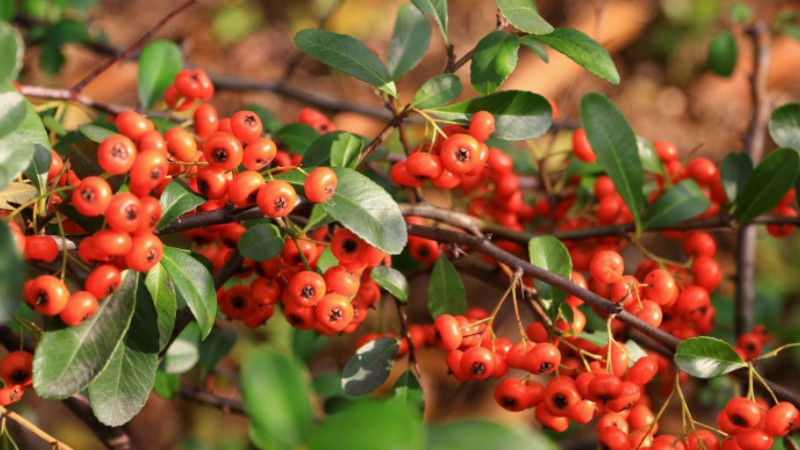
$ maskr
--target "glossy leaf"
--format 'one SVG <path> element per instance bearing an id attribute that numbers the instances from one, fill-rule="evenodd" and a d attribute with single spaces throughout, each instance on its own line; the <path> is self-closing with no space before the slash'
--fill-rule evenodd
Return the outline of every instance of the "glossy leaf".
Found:
<path id="1" fill-rule="evenodd" d="M 418 90 L 413 98 L 412 103 L 416 108 L 423 109 L 434 108 L 449 103 L 457 98 L 462 93 L 462 86 L 460 80 L 456 75 L 447 73 L 448 74 L 440 74 L 426 81 Z"/>
<path id="2" fill-rule="evenodd" d="M 651 173 L 662 174 L 663 170 L 663 166 L 651 142 L 644 138 L 637 136 L 637 147 L 639 156 L 644 170 L 651 172 Z"/>
<path id="3" fill-rule="evenodd" d="M 773 111 L 769 124 L 769 131 L 772 138 L 780 147 L 788 147 L 800 150 L 800 103 L 790 103 L 781 106 Z"/>
<path id="4" fill-rule="evenodd" d="M 550 62 L 549 61 L 549 56 L 546 50 L 543 45 L 532 36 L 526 36 L 521 39 L 520 44 L 530 50 L 546 63 Z"/>
<path id="5" fill-rule="evenodd" d="M 308 450 L 367 450 L 386 449 L 421 450 L 423 446 L 423 429 L 419 415 L 413 407 L 399 402 L 374 400 L 364 400 L 347 405 L 340 412 L 328 416 L 322 423 L 320 427 L 312 431 L 307 442 Z M 342 438 L 342 430 L 357 430 L 358 437 Z"/>
<path id="6" fill-rule="evenodd" d="M 167 399 L 172 399 L 176 397 L 180 390 L 180 375 L 176 374 L 169 374 L 161 370 L 156 370 L 155 381 L 153 388 L 154 392 L 161 397 Z"/>
<path id="7" fill-rule="evenodd" d="M 420 414 L 424 413 L 425 407 L 425 400 L 424 393 L 418 379 L 412 370 L 408 369 L 401 375 L 397 379 L 393 388 L 393 399 L 410 405 L 418 409 Z"/>
<path id="8" fill-rule="evenodd" d="M 443 314 L 462 315 L 466 312 L 467 304 L 465 289 L 463 282 L 460 275 L 453 265 L 445 256 L 441 256 L 435 264 L 430 279 L 427 293 L 428 295 L 428 309 L 434 319 Z"/>
<path id="9" fill-rule="evenodd" d="M 84 125 L 79 125 L 78 130 L 88 139 L 97 143 L 102 143 L 106 138 L 117 134 L 116 132 L 108 128 L 103 127 L 95 124 L 82 124 Z"/>
<path id="10" fill-rule="evenodd" d="M 628 121 L 610 100 L 602 94 L 594 93 L 588 93 L 582 99 L 580 105 L 580 120 L 591 146 L 596 154 L 600 164 L 613 181 L 617 191 L 628 206 L 633 216 L 638 230 L 641 219 L 641 213 L 645 203 L 643 192 L 643 168 L 638 152 L 636 137 Z"/>
<path id="11" fill-rule="evenodd" d="M 7 82 L 15 80 L 22 65 L 22 59 L 24 51 L 24 46 L 22 38 L 16 30 L 11 27 L 8 23 L 0 22 L 0 56 L 0 85 L 5 85 Z"/>
<path id="12" fill-rule="evenodd" d="M 738 56 L 738 50 L 736 40 L 731 31 L 727 30 L 723 30 L 714 35 L 710 43 L 707 60 L 707 67 L 714 73 L 721 76 L 727 77 L 731 75 L 736 64 Z"/>
<path id="13" fill-rule="evenodd" d="M 649 210 L 644 222 L 644 229 L 664 227 L 693 218 L 700 214 L 709 208 L 710 202 L 694 180 L 687 179 L 678 183 L 658 197 Z"/>
<path id="14" fill-rule="evenodd" d="M 411 0 L 412 4 L 418 8 L 422 13 L 430 15 L 433 17 L 438 26 L 443 39 L 446 45 L 448 42 L 448 38 L 447 34 L 448 28 L 448 21 L 447 0 Z"/>
<path id="15" fill-rule="evenodd" d="M 535 0 L 497 0 L 498 7 L 507 20 L 515 27 L 521 31 L 537 35 L 546 34 L 553 32 L 554 28 L 544 19 L 540 16 Z"/>
<path id="16" fill-rule="evenodd" d="M 370 244 L 389 254 L 399 254 L 407 243 L 407 232 L 405 222 L 397 204 L 385 190 L 367 177 L 349 168 L 332 168 L 338 177 L 338 185 L 334 196 L 327 202 L 320 204 L 324 211 L 347 228 Z M 302 193 L 305 176 L 295 171 L 278 175 L 275 179 L 282 179 L 294 185 L 298 193 Z"/>
<path id="17" fill-rule="evenodd" d="M 158 362 L 159 342 L 161 338 L 158 323 L 158 317 L 154 303 L 141 277 L 137 277 L 137 285 L 132 299 L 125 301 L 133 301 L 135 305 L 134 314 L 124 340 L 117 348 L 103 371 L 93 380 L 88 389 L 92 411 L 101 422 L 109 426 L 119 426 L 131 420 L 144 406 L 154 385 Z"/>
<path id="18" fill-rule="evenodd" d="M 426 450 L 458 450 L 470 448 L 489 448 L 496 450 L 534 449 L 539 450 L 555 450 L 560 447 L 545 434 L 524 426 L 513 428 L 490 422 L 474 420 L 464 420 L 443 425 L 428 426 Z"/>
<path id="19" fill-rule="evenodd" d="M 568 251 L 562 242 L 556 238 L 551 236 L 537 236 L 528 241 L 528 248 L 531 264 L 566 278 L 570 277 L 572 270 L 572 262 Z M 567 293 L 548 284 L 538 279 L 533 279 L 539 296 L 542 300 L 545 307 L 552 317 L 556 315 L 560 305 L 567 299 Z"/>
<path id="20" fill-rule="evenodd" d="M 264 223 L 260 223 L 249 228 L 243 233 L 238 242 L 238 247 L 241 254 L 246 258 L 256 261 L 264 261 L 273 258 L 282 252 L 284 244 L 284 239 L 276 225 Z"/>
<path id="21" fill-rule="evenodd" d="M 159 352 L 163 349 L 169 341 L 174 328 L 175 320 L 177 312 L 177 300 L 174 287 L 169 274 L 160 263 L 149 270 L 145 278 L 145 284 L 150 294 L 156 309 L 159 334 Z"/>
<path id="22" fill-rule="evenodd" d="M 82 179 L 89 176 L 99 176 L 104 172 L 97 162 L 97 155 L 99 144 L 93 141 L 83 140 L 72 144 L 68 156 L 70 162 L 70 166 L 77 176 Z M 113 192 L 117 191 L 125 180 L 125 176 L 114 176 L 106 179 Z"/>
<path id="23" fill-rule="evenodd" d="M 137 83 L 139 100 L 145 110 L 150 110 L 157 100 L 162 97 L 167 88 L 172 84 L 176 76 L 183 66 L 183 59 L 180 48 L 175 42 L 164 40 L 156 40 L 147 44 L 143 49 L 139 58 Z"/>
<path id="24" fill-rule="evenodd" d="M 21 256 L 15 240 L 6 221 L 0 221 L 0 271 L 3 275 L 0 279 L 0 323 L 4 323 L 8 322 L 19 307 L 23 289 L 23 282 L 25 279 L 25 265 Z"/>
<path id="25" fill-rule="evenodd" d="M 33 386 L 40 397 L 55 400 L 64 399 L 86 388 L 89 384 L 109 363 L 117 348 L 121 345 L 130 324 L 134 310 L 139 274 L 131 271 L 126 271 L 118 290 L 109 298 L 101 302 L 95 315 L 80 325 L 62 328 L 46 332 L 42 336 L 34 356 L 33 371 Z"/>
<path id="26" fill-rule="evenodd" d="M 711 378 L 726 374 L 737 369 L 746 367 L 746 363 L 742 359 L 728 343 L 715 338 L 703 336 L 688 339 L 680 343 L 677 348 L 674 357 L 675 362 L 680 370 L 692 376 L 700 378 Z"/>
<path id="27" fill-rule="evenodd" d="M 23 141 L 33 145 L 33 156 L 29 159 L 30 163 L 25 169 L 25 173 L 37 188 L 41 194 L 45 193 L 47 186 L 47 180 L 51 157 L 51 147 L 48 134 L 39 116 L 30 103 L 25 100 L 26 108 L 24 117 L 21 123 L 10 133 L 2 139 L 7 142 L 19 142 L 20 146 L 29 144 L 21 144 Z M 24 150 L 20 149 L 20 156 L 26 155 L 27 148 Z M 7 87 L 3 90 L 7 92 L 14 88 Z M 0 143 L 0 147 L 6 146 Z"/>
<path id="28" fill-rule="evenodd" d="M 475 48 L 471 64 L 471 83 L 477 93 L 485 95 L 495 92 L 515 69 L 517 63 L 519 44 L 519 39 L 516 35 L 502 31 L 495 31 L 482 38 Z"/>
<path id="29" fill-rule="evenodd" d="M 426 17 L 416 8 L 411 5 L 407 4 L 400 7 L 398 11 L 391 40 L 389 44 L 389 50 L 387 58 L 387 68 L 394 81 L 412 69 L 419 63 L 428 47 L 431 35 L 430 25 Z"/>
<path id="30" fill-rule="evenodd" d="M 8 432 L 5 426 L 0 433 L 0 450 L 20 450 L 16 443 Z"/>
<path id="31" fill-rule="evenodd" d="M 747 153 L 740 153 L 730 152 L 724 159 L 720 165 L 721 181 L 724 190 L 729 201 L 736 202 L 746 183 L 753 171 L 753 165 L 752 160 Z"/>
<path id="32" fill-rule="evenodd" d="M 777 205 L 789 189 L 793 187 L 800 171 L 800 157 L 797 149 L 786 148 L 780 148 L 768 154 L 755 169 L 747 181 L 739 197 L 736 213 L 736 220 L 738 224 L 743 224 L 770 210 Z"/>
<path id="33" fill-rule="evenodd" d="M 282 143 L 302 156 L 310 146 L 320 135 L 316 130 L 308 125 L 300 123 L 291 123 L 281 128 L 274 133 L 273 137 L 277 142 Z"/>
<path id="34" fill-rule="evenodd" d="M 181 332 L 175 340 L 169 347 L 163 359 L 162 367 L 165 372 L 178 374 L 186 372 L 193 368 L 199 359 L 199 353 L 200 331 L 195 322 L 191 322 Z"/>
<path id="35" fill-rule="evenodd" d="M 4 189 L 28 167 L 33 157 L 35 150 L 34 145 L 30 142 L 16 133 L 11 133 L 0 138 L 0 190 Z"/>
<path id="36" fill-rule="evenodd" d="M 27 103 L 24 97 L 16 92 L 10 91 L 8 92 L 0 93 L 0 137 L 7 135 L 16 129 L 23 121 L 25 117 L 27 109 Z"/>
<path id="37" fill-rule="evenodd" d="M 357 396 L 369 394 L 383 384 L 389 376 L 399 349 L 399 340 L 392 338 L 381 338 L 368 342 L 359 348 L 346 364 L 342 373 L 342 388 L 348 395 Z"/>
<path id="38" fill-rule="evenodd" d="M 550 128 L 552 111 L 551 106 L 545 98 L 537 94 L 525 91 L 512 91 L 499 92 L 485 96 L 468 100 L 443 107 L 427 109 L 432 113 L 445 119 L 457 121 L 464 124 L 468 124 L 472 114 L 482 110 L 490 112 L 494 115 L 497 130 L 494 136 L 504 140 L 523 140 L 535 138 L 546 132 Z"/>
<path id="39" fill-rule="evenodd" d="M 197 321 L 201 331 L 201 335 L 204 339 L 209 333 L 214 323 L 217 307 L 216 291 L 213 280 L 209 271 L 202 263 L 185 252 L 172 247 L 165 246 L 161 262 L 163 267 L 171 277 L 178 298 L 182 303 L 186 303 L 189 307 Z"/>
<path id="40" fill-rule="evenodd" d="M 615 84 L 620 83 L 620 76 L 610 55 L 599 43 L 587 35 L 575 29 L 567 28 L 559 28 L 549 34 L 534 36 L 530 37 L 565 55 L 590 72 L 600 78 Z"/>
<path id="41" fill-rule="evenodd" d="M 220 330 L 214 329 L 205 340 L 200 343 L 199 350 L 199 364 L 204 374 L 211 372 L 216 367 L 219 362 L 229 354 L 235 343 L 237 335 L 231 328 L 221 328 Z"/>
<path id="42" fill-rule="evenodd" d="M 299 366 L 285 356 L 270 348 L 262 347 L 246 359 L 241 380 L 243 400 L 249 419 L 249 435 L 254 444 L 263 449 L 298 448 L 307 435 L 312 419 L 312 411 L 304 378 Z"/>
<path id="43" fill-rule="evenodd" d="M 294 41 L 303 52 L 329 66 L 370 84 L 392 96 L 397 96 L 397 91 L 393 79 L 388 70 L 377 56 L 371 52 L 366 45 L 349 35 L 339 34 L 320 29 L 305 29 L 296 34 Z"/>
<path id="44" fill-rule="evenodd" d="M 399 271 L 390 267 L 382 266 L 377 266 L 370 271 L 370 276 L 378 285 L 386 290 L 392 295 L 401 301 L 405 302 L 408 298 L 409 292 L 409 285 L 405 276 Z"/>
<path id="45" fill-rule="evenodd" d="M 323 166 L 355 168 L 361 155 L 361 152 L 365 144 L 365 138 L 348 132 L 340 131 L 325 133 L 313 141 L 303 156 L 302 162 L 304 167 L 312 167 Z"/>
<path id="46" fill-rule="evenodd" d="M 176 219 L 184 214 L 193 210 L 206 201 L 206 199 L 190 189 L 182 179 L 173 179 L 165 188 L 159 200 L 162 208 L 162 217 L 157 229 L 161 230 L 170 224 Z"/>

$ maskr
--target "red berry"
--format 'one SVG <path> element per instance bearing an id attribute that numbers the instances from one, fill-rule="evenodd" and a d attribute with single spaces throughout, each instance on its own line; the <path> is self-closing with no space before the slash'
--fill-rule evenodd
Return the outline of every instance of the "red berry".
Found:
<path id="1" fill-rule="evenodd" d="M 318 167 L 311 172 L 304 182 L 304 191 L 306 196 L 311 202 L 318 203 L 328 201 L 334 194 L 338 183 L 336 174 L 331 168 L 325 167 Z"/>
<path id="2" fill-rule="evenodd" d="M 610 284 L 620 280 L 623 274 L 624 268 L 624 262 L 619 253 L 613 251 L 605 250 L 594 255 L 591 260 L 590 265 L 590 272 L 593 278 L 602 283 Z"/>
<path id="3" fill-rule="evenodd" d="M 575 157 L 584 162 L 590 163 L 596 161 L 597 157 L 590 145 L 584 129 L 579 128 L 572 134 L 572 141 L 573 153 Z"/>
<path id="4" fill-rule="evenodd" d="M 59 314 L 59 316 L 63 323 L 69 326 L 74 326 L 83 322 L 92 316 L 98 310 L 98 302 L 96 297 L 91 293 L 87 291 L 79 291 L 74 293 L 70 296 L 66 305 Z"/>
<path id="5" fill-rule="evenodd" d="M 94 176 L 84 178 L 73 192 L 72 197 L 72 204 L 80 213 L 88 217 L 93 217 L 101 215 L 105 213 L 111 200 L 112 192 L 111 187 L 104 179 Z"/>

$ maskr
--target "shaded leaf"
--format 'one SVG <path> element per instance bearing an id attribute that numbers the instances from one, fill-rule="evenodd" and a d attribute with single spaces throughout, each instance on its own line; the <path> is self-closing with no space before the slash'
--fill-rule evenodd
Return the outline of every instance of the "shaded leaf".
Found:
<path id="1" fill-rule="evenodd" d="M 4 85 L 8 82 L 15 80 L 22 65 L 22 59 L 24 51 L 24 46 L 22 38 L 17 31 L 12 28 L 8 23 L 0 22 L 0 56 L 0 85 Z"/>
<path id="2" fill-rule="evenodd" d="M 97 161 L 97 155 L 99 144 L 93 141 L 88 141 L 84 140 L 75 143 L 70 147 L 70 151 L 68 156 L 71 168 L 80 179 L 90 176 L 98 176 L 104 173 L 103 169 L 99 165 Z M 113 191 L 117 191 L 124 182 L 125 177 L 121 175 L 107 178 L 106 180 Z"/>
<path id="3" fill-rule="evenodd" d="M 547 435 L 527 427 L 512 428 L 490 422 L 474 420 L 464 420 L 443 425 L 428 426 L 427 441 L 425 448 L 429 450 L 462 450 L 468 448 L 490 448 L 494 450 L 513 450 L 520 449 L 555 450 L 560 447 L 546 436 Z"/>
<path id="4" fill-rule="evenodd" d="M 567 28 L 559 28 L 549 34 L 534 36 L 532 38 L 546 45 L 563 54 L 577 63 L 593 74 L 616 85 L 620 82 L 620 76 L 610 55 L 599 43 L 587 35 L 575 29 Z"/>
<path id="5" fill-rule="evenodd" d="M 750 221 L 759 215 L 767 212 L 777 205 L 789 189 L 793 187 L 800 171 L 800 157 L 797 150 L 789 148 L 781 148 L 770 153 L 755 169 L 747 181 L 740 195 L 736 212 L 736 220 L 739 225 Z"/>
<path id="6" fill-rule="evenodd" d="M 157 100 L 162 97 L 167 89 L 183 66 L 183 59 L 181 51 L 176 43 L 166 40 L 156 40 L 148 43 L 143 49 L 139 58 L 137 84 L 139 100 L 145 110 L 150 110 Z"/>
<path id="7" fill-rule="evenodd" d="M 365 139 L 361 136 L 342 131 L 336 131 L 323 134 L 313 141 L 303 156 L 302 162 L 304 167 L 330 166 L 333 167 L 346 167 L 355 168 L 361 155 L 361 152 L 365 144 Z"/>
<path id="8" fill-rule="evenodd" d="M 165 372 L 178 374 L 186 372 L 191 369 L 199 361 L 199 353 L 200 331 L 196 323 L 190 322 L 181 332 L 175 340 L 169 347 L 165 355 L 162 363 L 162 367 Z"/>
<path id="9" fill-rule="evenodd" d="M 686 179 L 675 185 L 658 197 L 649 210 L 644 222 L 644 229 L 664 227 L 693 218 L 710 208 L 710 202 L 694 180 Z"/>
<path id="10" fill-rule="evenodd" d="M 213 326 L 217 308 L 216 290 L 209 270 L 200 262 L 185 252 L 173 247 L 165 246 L 162 258 L 161 264 L 171 277 L 178 299 L 187 304 L 195 317 L 200 327 L 202 338 L 206 337 Z"/>
<path id="11" fill-rule="evenodd" d="M 434 19 L 438 26 L 443 39 L 446 45 L 448 42 L 448 38 L 447 34 L 448 28 L 448 17 L 447 4 L 446 0 L 411 0 L 412 4 L 418 8 L 422 13 L 431 15 Z"/>
<path id="12" fill-rule="evenodd" d="M 310 434 L 307 444 L 310 450 L 341 450 L 345 441 L 347 450 L 364 450 L 387 449 L 419 450 L 423 449 L 423 428 L 418 412 L 411 406 L 400 402 L 372 400 L 363 400 L 346 405 L 339 413 L 329 415 L 321 425 Z M 342 438 L 342 430 L 358 430 L 358 437 Z"/>
<path id="13" fill-rule="evenodd" d="M 428 288 L 428 309 L 434 319 L 443 314 L 462 315 L 466 312 L 467 304 L 466 295 L 464 285 L 460 275 L 453 265 L 445 256 L 441 256 L 436 262 L 432 271 Z"/>
<path id="14" fill-rule="evenodd" d="M 177 310 L 177 299 L 172 281 L 166 269 L 160 263 L 149 270 L 145 278 L 145 285 L 149 292 L 156 309 L 159 334 L 159 351 L 161 351 L 168 343 L 173 331 Z"/>
<path id="15" fill-rule="evenodd" d="M 9 91 L 0 93 L 0 137 L 4 136 L 15 130 L 23 121 L 25 117 L 27 109 L 27 103 L 24 97 L 17 92 Z"/>
<path id="16" fill-rule="evenodd" d="M 393 398 L 398 401 L 405 403 L 418 409 L 421 414 L 425 411 L 425 399 L 423 390 L 418 380 L 411 369 L 408 369 L 397 379 L 393 388 Z"/>
<path id="17" fill-rule="evenodd" d="M 241 254 L 246 258 L 256 261 L 264 261 L 273 258 L 282 252 L 284 245 L 284 238 L 276 225 L 269 223 L 259 223 L 249 228 L 243 233 L 238 242 L 238 247 Z"/>
<path id="18" fill-rule="evenodd" d="M 399 349 L 399 340 L 392 338 L 381 338 L 368 342 L 360 347 L 345 365 L 342 374 L 342 388 L 348 395 L 357 396 L 369 394 L 383 384 L 389 376 Z"/>
<path id="19" fill-rule="evenodd" d="M 207 338 L 199 344 L 199 364 L 204 374 L 211 372 L 216 367 L 219 362 L 229 354 L 235 343 L 237 335 L 234 331 L 229 328 L 222 328 L 221 330 L 213 329 Z"/>
<path id="20" fill-rule="evenodd" d="M 517 63 L 519 44 L 519 38 L 515 35 L 502 31 L 495 31 L 482 38 L 475 48 L 471 63 L 471 71 L 470 75 L 473 88 L 477 93 L 485 95 L 495 92 L 515 69 Z"/>
<path id="21" fill-rule="evenodd" d="M 744 361 L 728 343 L 715 338 L 703 336 L 684 340 L 678 345 L 674 357 L 675 362 L 680 370 L 692 376 L 700 378 L 711 378 L 726 374 L 732 371 L 747 366 Z"/>
<path id="22" fill-rule="evenodd" d="M 157 226 L 157 230 L 161 230 L 170 224 L 176 219 L 188 212 L 193 210 L 206 201 L 206 199 L 190 189 L 182 179 L 174 179 L 168 183 L 159 200 L 162 210 L 161 220 Z"/>
<path id="23" fill-rule="evenodd" d="M 566 278 L 570 277 L 572 270 L 572 262 L 568 251 L 562 242 L 553 236 L 537 236 L 528 241 L 528 250 L 531 264 Z M 535 278 L 534 283 L 546 309 L 552 317 L 556 315 L 560 306 L 567 299 L 567 293 Z"/>
<path id="24" fill-rule="evenodd" d="M 437 107 L 448 103 L 456 99 L 462 93 L 462 86 L 460 80 L 455 74 L 440 74 L 426 81 L 417 91 L 411 103 L 419 109 L 425 109 Z"/>
<path id="25" fill-rule="evenodd" d="M 409 285 L 405 276 L 399 270 L 384 266 L 379 266 L 372 269 L 370 276 L 378 285 L 388 291 L 391 295 L 404 302 L 408 299 L 409 291 Z"/>
<path id="26" fill-rule="evenodd" d="M 428 47 L 431 35 L 430 23 L 419 10 L 408 4 L 400 7 L 398 11 L 390 44 L 387 59 L 387 68 L 394 81 L 412 69 L 419 63 Z"/>
<path id="27" fill-rule="evenodd" d="M 520 44 L 530 50 L 546 63 L 550 62 L 549 61 L 549 56 L 544 46 L 533 37 L 531 36 L 526 36 L 521 39 Z"/>
<path id="28" fill-rule="evenodd" d="M 497 0 L 498 7 L 502 13 L 511 24 L 521 31 L 537 35 L 551 33 L 554 29 L 550 24 L 539 15 L 538 9 L 534 0 Z"/>
<path id="29" fill-rule="evenodd" d="M 0 323 L 5 323 L 10 320 L 13 314 L 18 310 L 23 289 L 23 282 L 25 279 L 25 266 L 15 240 L 9 227 L 6 221 L 0 221 L 0 273 L 4 275 L 0 279 Z"/>
<path id="30" fill-rule="evenodd" d="M 736 64 L 738 53 L 736 39 L 730 30 L 723 30 L 713 36 L 709 48 L 707 63 L 709 70 L 718 75 L 726 77 L 731 75 Z"/>
<path id="31" fill-rule="evenodd" d="M 800 103 L 789 103 L 775 109 L 772 114 L 769 123 L 769 131 L 772 138 L 780 147 L 789 147 L 800 151 Z"/>
<path id="32" fill-rule="evenodd" d="M 180 389 L 180 375 L 167 373 L 161 370 L 156 370 L 155 381 L 153 388 L 154 392 L 161 397 L 167 399 L 172 399 L 176 397 Z"/>
<path id="33" fill-rule="evenodd" d="M 78 126 L 78 130 L 85 136 L 90 140 L 97 143 L 101 143 L 108 137 L 118 134 L 114 130 L 94 124 L 83 124 Z"/>
<path id="34" fill-rule="evenodd" d="M 721 181 L 722 185 L 727 197 L 730 202 L 736 202 L 746 183 L 753 171 L 753 165 L 752 160 L 747 153 L 740 153 L 730 152 L 724 159 L 720 165 Z"/>
<path id="35" fill-rule="evenodd" d="M 34 145 L 23 137 L 16 133 L 11 133 L 0 138 L 0 190 L 4 189 L 24 171 L 29 165 L 33 157 L 35 150 Z"/>
<path id="36" fill-rule="evenodd" d="M 300 123 L 291 123 L 281 128 L 274 133 L 273 138 L 277 141 L 284 144 L 292 150 L 301 155 L 305 153 L 310 146 L 320 135 L 316 130 L 308 125 Z"/>

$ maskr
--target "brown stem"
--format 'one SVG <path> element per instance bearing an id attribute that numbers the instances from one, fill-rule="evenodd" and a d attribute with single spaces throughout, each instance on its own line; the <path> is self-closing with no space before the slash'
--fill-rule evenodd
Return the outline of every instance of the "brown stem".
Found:
<path id="1" fill-rule="evenodd" d="M 23 95 L 36 98 L 67 101 L 80 104 L 94 109 L 100 111 L 115 115 L 127 110 L 131 110 L 136 108 L 130 106 L 101 102 L 85 95 L 72 93 L 69 89 L 53 88 L 49 88 L 37 86 L 23 85 L 20 90 Z M 182 122 L 186 120 L 172 115 L 168 112 L 153 111 L 148 113 L 149 115 L 167 118 L 175 122 Z"/>
<path id="2" fill-rule="evenodd" d="M 73 94 L 80 94 L 84 88 L 105 71 L 119 61 L 125 58 L 131 53 L 146 42 L 170 20 L 193 4 L 199 0 L 187 0 L 168 13 L 158 22 L 147 31 L 136 41 L 130 45 L 124 50 L 95 69 L 73 86 L 70 90 Z"/>
<path id="3" fill-rule="evenodd" d="M 395 129 L 403 122 L 411 108 L 411 105 L 406 105 L 404 109 L 393 117 L 391 121 L 387 123 L 378 135 L 366 146 L 359 160 L 359 164 L 363 161 L 373 152 L 377 149 L 384 140 L 388 138 Z"/>
<path id="4" fill-rule="evenodd" d="M 396 306 L 401 328 L 400 335 L 406 338 L 408 349 L 408 362 L 413 367 L 418 380 L 421 381 L 422 379 L 421 371 L 415 353 L 415 348 L 408 330 L 408 320 L 405 308 L 405 304 L 395 297 L 393 297 Z"/>
<path id="5" fill-rule="evenodd" d="M 0 415 L 9 419 L 17 423 L 21 426 L 29 431 L 54 448 L 65 450 L 73 450 L 72 447 L 65 444 L 44 431 L 31 422 L 26 419 L 22 416 L 1 406 L 0 407 Z"/>
<path id="6" fill-rule="evenodd" d="M 181 386 L 179 392 L 180 397 L 201 405 L 208 406 L 219 409 L 226 413 L 231 413 L 241 415 L 246 415 L 244 407 L 241 401 L 234 399 L 217 396 L 207 391 L 197 388 Z"/>
<path id="7" fill-rule="evenodd" d="M 770 105 L 767 97 L 768 91 L 768 78 L 770 62 L 770 34 L 767 25 L 762 22 L 756 22 L 748 32 L 754 47 L 754 72 L 750 79 L 753 107 L 746 140 L 746 149 L 754 164 L 758 164 L 762 158 L 764 147 L 765 134 L 770 115 Z M 735 325 L 737 336 L 747 332 L 753 327 L 753 317 L 755 294 L 754 281 L 755 277 L 757 229 L 753 226 L 745 225 L 738 232 L 737 267 L 735 305 Z"/>

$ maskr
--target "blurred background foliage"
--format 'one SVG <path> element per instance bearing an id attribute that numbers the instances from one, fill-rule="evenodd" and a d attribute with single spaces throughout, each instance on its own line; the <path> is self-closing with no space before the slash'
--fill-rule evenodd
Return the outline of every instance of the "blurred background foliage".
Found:
<path id="1" fill-rule="evenodd" d="M 796 24 L 800 3 L 795 1 L 755 0 L 740 2 L 717 0 L 538 0 L 540 12 L 553 26 L 579 28 L 606 46 L 617 65 L 623 81 L 616 87 L 598 80 L 561 55 L 551 52 L 548 64 L 529 51 L 521 51 L 518 67 L 502 89 L 525 89 L 540 93 L 557 102 L 560 120 L 577 120 L 577 103 L 583 93 L 594 90 L 606 93 L 624 111 L 637 133 L 651 140 L 675 141 L 685 157 L 697 153 L 719 162 L 727 152 L 741 150 L 751 107 L 748 79 L 752 70 L 753 48 L 744 31 L 753 20 L 766 21 L 776 33 L 771 45 L 773 57 L 769 80 L 770 98 L 777 105 L 800 99 L 800 28 Z M 287 67 L 298 56 L 291 37 L 301 29 L 319 26 L 358 37 L 385 58 L 395 13 L 405 0 L 205 0 L 190 8 L 156 35 L 179 43 L 189 65 L 203 68 L 213 75 L 229 75 L 252 81 L 280 81 Z M 124 0 L 0 0 L 0 18 L 17 24 L 24 33 L 27 48 L 22 83 L 58 87 L 73 85 L 117 48 L 123 48 L 164 15 L 178 1 Z M 230 325 L 239 334 L 233 350 L 207 377 L 199 366 L 180 375 L 159 375 L 158 391 L 165 395 L 175 394 L 177 378 L 184 388 L 201 387 L 225 397 L 239 398 L 239 365 L 265 343 L 308 362 L 308 380 L 318 394 L 314 406 L 316 414 L 334 411 L 348 402 L 338 384 L 339 371 L 354 349 L 354 337 L 327 339 L 293 329 L 281 320 L 253 332 Z M 126 427 L 141 448 L 248 449 L 246 419 L 179 399 L 167 401 L 154 393 L 144 410 Z M 756 318 L 782 341 L 800 341 L 800 252 L 797 234 L 778 240 L 759 230 Z M 492 383 L 458 383 L 448 376 L 441 352 L 424 348 L 419 355 L 427 404 L 425 419 L 438 424 L 458 418 L 485 418 L 515 426 L 534 427 L 532 413 L 508 413 L 492 400 Z M 379 106 L 370 86 L 335 72 L 308 58 L 301 58 L 286 85 L 329 97 Z M 461 55 L 495 26 L 495 3 L 487 0 L 450 0 L 450 41 Z M 32 395 L 25 398 L 18 411 L 78 448 L 91 450 L 99 445 L 60 404 L 43 401 Z M 214 100 L 223 115 L 249 104 L 261 106 L 283 122 L 293 121 L 304 104 L 267 91 L 221 90 Z M 123 61 L 87 88 L 85 94 L 102 101 L 136 105 L 136 61 Z M 434 35 L 424 61 L 398 84 L 401 99 L 408 99 L 420 84 L 443 69 L 446 49 L 438 35 Z M 734 388 L 728 379 L 720 379 L 691 386 L 696 404 L 700 421 L 713 422 L 717 409 Z M 709 47 L 715 35 L 729 30 L 737 55 L 728 78 L 709 72 Z M 726 278 L 714 298 L 717 314 L 716 336 L 734 343 L 732 306 L 733 280 Z M 800 349 L 770 362 L 762 374 L 797 389 Z M 382 121 L 349 112 L 331 114 L 339 128 L 370 136 L 379 132 Z M 501 288 L 464 273 L 471 304 L 491 307 L 497 299 Z M 430 322 L 424 302 L 426 275 L 413 278 L 409 312 L 412 322 Z M 593 426 L 558 435 L 562 448 L 594 448 Z M 366 330 L 397 330 L 396 311 L 387 298 Z M 716 232 L 724 273 L 734 273 L 731 232 Z M 680 259 L 680 246 L 654 235 L 646 244 L 664 256 Z M 543 142 L 521 143 L 515 153 L 518 164 L 530 164 Z M 204 358 L 191 331 L 185 333 L 182 358 Z M 9 424 L 23 448 L 43 448 L 42 444 Z M 680 426 L 678 410 L 661 423 L 664 433 Z M 64 125 L 87 120 L 78 108 L 68 110 Z M 456 72 L 466 82 L 462 99 L 472 95 L 468 66 Z M 400 363 L 382 392 L 387 393 L 406 365 Z M 633 251 L 628 260 L 631 271 L 639 263 Z M 558 137 L 557 146 L 569 146 L 568 135 Z M 400 268 L 410 260 L 401 256 L 395 263 Z"/>

